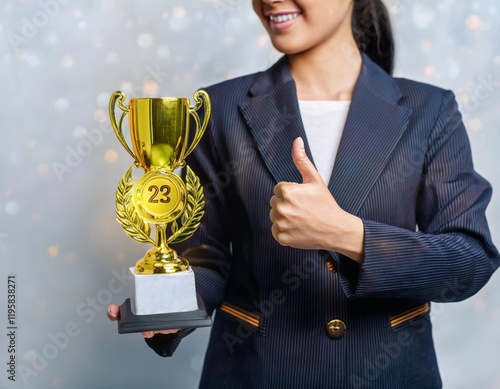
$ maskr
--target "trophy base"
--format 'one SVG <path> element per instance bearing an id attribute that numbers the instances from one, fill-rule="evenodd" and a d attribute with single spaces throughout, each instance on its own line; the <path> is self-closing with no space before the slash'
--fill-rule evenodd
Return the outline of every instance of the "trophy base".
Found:
<path id="1" fill-rule="evenodd" d="M 118 320 L 118 330 L 119 334 L 144 332 L 149 331 L 158 331 L 172 329 L 197 328 L 204 327 L 208 327 L 212 325 L 212 319 L 207 315 L 204 304 L 199 295 L 197 295 L 198 309 L 193 311 L 143 315 L 134 315 L 131 310 L 130 299 L 127 299 L 120 307 L 120 312 Z"/>

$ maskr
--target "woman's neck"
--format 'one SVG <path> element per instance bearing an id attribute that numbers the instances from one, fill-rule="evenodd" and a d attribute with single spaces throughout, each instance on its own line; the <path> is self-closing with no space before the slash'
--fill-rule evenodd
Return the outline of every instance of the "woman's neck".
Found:
<path id="1" fill-rule="evenodd" d="M 298 96 L 299 100 L 351 100 L 354 89 L 362 67 L 362 58 L 359 50 L 354 42 L 341 44 L 329 49 L 328 53 L 316 51 L 310 51 L 298 54 L 288 55 L 291 72 L 296 84 Z"/>

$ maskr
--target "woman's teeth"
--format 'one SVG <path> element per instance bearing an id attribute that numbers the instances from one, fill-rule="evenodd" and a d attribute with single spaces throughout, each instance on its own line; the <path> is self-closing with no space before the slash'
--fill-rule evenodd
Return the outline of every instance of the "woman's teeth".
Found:
<path id="1" fill-rule="evenodd" d="M 276 23 L 280 23 L 297 18 L 299 15 L 298 13 L 294 13 L 292 14 L 280 15 L 274 16 L 270 16 L 270 20 Z"/>

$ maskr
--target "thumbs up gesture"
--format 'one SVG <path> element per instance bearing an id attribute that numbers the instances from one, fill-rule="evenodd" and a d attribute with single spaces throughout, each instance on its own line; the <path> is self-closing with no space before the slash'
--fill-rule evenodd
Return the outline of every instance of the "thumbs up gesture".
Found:
<path id="1" fill-rule="evenodd" d="M 302 249 L 317 249 L 336 251 L 362 263 L 364 230 L 362 220 L 357 217 L 346 212 L 338 205 L 325 184 L 321 176 L 307 156 L 305 152 L 302 138 L 297 138 L 292 145 L 292 157 L 297 168 L 302 176 L 302 184 L 280 182 L 275 186 L 274 195 L 270 201 L 270 217 L 272 224 L 272 233 L 277 242 L 284 246 L 289 246 Z"/>

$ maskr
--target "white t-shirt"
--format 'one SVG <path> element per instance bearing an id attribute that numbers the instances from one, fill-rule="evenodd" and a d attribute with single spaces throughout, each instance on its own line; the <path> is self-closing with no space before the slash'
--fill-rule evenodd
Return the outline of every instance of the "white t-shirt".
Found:
<path id="1" fill-rule="evenodd" d="M 346 121 L 351 102 L 349 101 L 313 101 L 299 100 L 299 106 L 307 138 L 316 167 L 326 184 L 329 182 L 338 148 Z"/>

